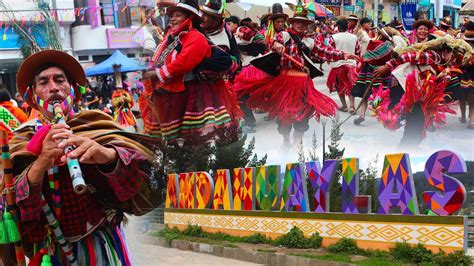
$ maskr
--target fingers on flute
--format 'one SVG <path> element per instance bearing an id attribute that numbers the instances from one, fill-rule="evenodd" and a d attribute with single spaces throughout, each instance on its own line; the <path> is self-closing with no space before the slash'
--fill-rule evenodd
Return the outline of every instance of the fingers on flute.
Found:
<path id="1" fill-rule="evenodd" d="M 76 159 L 80 158 L 81 163 L 83 161 L 82 158 L 82 157 L 86 151 L 90 150 L 89 149 L 93 148 L 94 144 L 92 141 L 86 141 L 88 142 L 84 142 L 71 152 L 68 154 L 67 155 L 68 157 L 72 159 Z"/>

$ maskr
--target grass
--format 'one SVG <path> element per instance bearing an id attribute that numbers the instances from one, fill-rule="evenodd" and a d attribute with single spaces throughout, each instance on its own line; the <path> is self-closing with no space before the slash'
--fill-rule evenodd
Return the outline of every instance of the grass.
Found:
<path id="1" fill-rule="evenodd" d="M 322 255 L 315 255 L 307 253 L 291 253 L 287 255 L 289 255 L 302 257 L 326 261 L 346 263 L 350 263 L 358 265 L 373 266 L 400 266 L 404 264 L 400 261 L 394 261 L 386 260 L 382 258 L 378 257 L 369 258 L 361 260 L 356 261 L 352 261 L 350 254 L 344 253 L 330 253 Z"/>
<path id="2" fill-rule="evenodd" d="M 337 262 L 348 263 L 352 262 L 351 261 L 350 255 L 343 253 L 330 253 L 322 255 L 315 255 L 307 253 L 290 253 L 287 255 L 303 257 L 312 259 L 316 259 L 320 260 Z"/>
<path id="3" fill-rule="evenodd" d="M 419 265 L 471 265 L 471 259 L 462 252 L 456 252 L 448 254 L 442 252 L 434 254 L 421 244 L 413 246 L 407 243 L 397 243 L 390 251 L 372 250 L 367 250 L 359 248 L 353 239 L 343 238 L 326 249 L 330 252 L 322 255 L 308 253 L 289 253 L 286 255 L 298 256 L 326 261 L 340 262 L 345 263 L 352 263 L 357 265 L 378 266 L 391 266 L 402 265 L 405 263 L 413 263 Z M 295 227 L 288 233 L 274 240 L 257 233 L 249 236 L 232 236 L 221 232 L 213 233 L 204 232 L 201 227 L 189 225 L 184 231 L 180 231 L 176 227 L 172 228 L 167 227 L 161 231 L 149 233 L 152 236 L 164 237 L 170 246 L 172 240 L 177 239 L 193 242 L 220 245 L 228 247 L 238 247 L 235 243 L 270 244 L 276 246 L 280 245 L 290 248 L 318 248 L 323 238 L 318 235 L 314 235 L 309 238 L 305 237 L 301 231 Z M 260 252 L 275 253 L 279 250 L 273 249 L 256 249 Z M 361 260 L 353 261 L 351 255 L 365 256 Z"/>
<path id="4" fill-rule="evenodd" d="M 274 249 L 257 249 L 257 251 L 267 253 L 275 253 L 278 251 Z"/>

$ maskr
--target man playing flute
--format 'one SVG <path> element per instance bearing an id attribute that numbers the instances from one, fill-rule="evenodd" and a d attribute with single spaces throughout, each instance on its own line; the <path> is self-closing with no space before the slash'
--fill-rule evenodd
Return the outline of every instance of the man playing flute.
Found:
<path id="1" fill-rule="evenodd" d="M 38 110 L 40 114 L 39 118 L 23 124 L 15 133 L 10 145 L 12 153 L 13 173 L 15 179 L 16 201 L 21 217 L 20 231 L 26 255 L 33 261 L 41 261 L 41 257 L 46 254 L 62 265 L 74 264 L 81 265 L 130 265 L 122 224 L 125 212 L 139 214 L 143 213 L 137 205 L 137 197 L 142 197 L 141 188 L 149 181 L 151 164 L 153 153 L 144 145 L 154 145 L 149 138 L 144 137 L 123 132 L 111 117 L 99 111 L 84 111 L 72 116 L 71 107 L 81 98 L 86 79 L 83 69 L 76 59 L 65 52 L 54 50 L 43 50 L 26 58 L 20 67 L 17 78 L 18 90 L 31 107 Z M 87 188 L 79 194 L 75 191 L 70 174 L 70 161 L 77 159 L 81 173 Z M 55 218 L 59 224 L 59 230 L 54 230 L 48 218 Z M 160 201 L 162 198 L 149 198 L 150 201 Z M 72 147 L 70 151 L 65 154 L 65 147 Z M 46 204 L 50 208 L 50 212 L 45 211 Z M 57 123 L 61 118 L 67 123 Z M 67 244 L 60 243 L 63 237 Z M 62 113 L 57 109 L 60 104 Z M 67 254 L 70 249 L 73 254 Z"/>

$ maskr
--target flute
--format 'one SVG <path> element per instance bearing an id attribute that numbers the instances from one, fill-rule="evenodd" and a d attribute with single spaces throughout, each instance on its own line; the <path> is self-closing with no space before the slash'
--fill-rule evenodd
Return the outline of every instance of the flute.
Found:
<path id="1" fill-rule="evenodd" d="M 79 194 L 83 194 L 87 191 L 85 182 L 83 174 L 77 159 L 72 159 L 67 156 L 67 154 L 74 150 L 73 146 L 69 146 L 64 149 L 64 153 L 66 154 L 67 159 L 67 164 L 70 175 L 72 182 L 73 188 L 75 193 Z M 55 116 L 59 116 L 58 124 L 66 124 L 63 113 L 60 102 L 59 103 L 54 104 L 54 112 Z"/>

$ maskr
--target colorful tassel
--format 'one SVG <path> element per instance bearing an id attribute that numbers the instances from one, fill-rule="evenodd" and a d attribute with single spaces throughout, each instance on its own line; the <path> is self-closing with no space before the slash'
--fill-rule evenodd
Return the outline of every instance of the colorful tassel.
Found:
<path id="1" fill-rule="evenodd" d="M 41 266 L 52 266 L 51 257 L 48 255 L 44 255 L 42 259 L 42 261 Z"/>
<path id="2" fill-rule="evenodd" d="M 9 243 L 14 243 L 20 240 L 20 236 L 17 225 L 16 224 L 12 217 L 12 216 L 9 212 L 5 212 L 3 215 L 3 219 L 7 235 L 8 235 L 8 239 Z"/>
<path id="3" fill-rule="evenodd" d="M 43 258 L 47 252 L 48 251 L 44 248 L 41 248 L 29 261 L 28 266 L 41 266 Z"/>
<path id="4" fill-rule="evenodd" d="M 78 90 L 80 94 L 86 94 L 86 87 L 84 86 L 80 86 L 82 85 L 77 84 Z"/>
<path id="5" fill-rule="evenodd" d="M 0 219 L 0 244 L 7 244 L 8 242 L 8 235 L 6 231 L 5 225 L 3 220 Z"/>
<path id="6" fill-rule="evenodd" d="M 41 152 L 42 148 L 42 144 L 48 133 L 51 128 L 51 124 L 47 124 L 39 129 L 29 142 L 26 148 L 27 150 L 35 155 L 39 155 Z"/>

